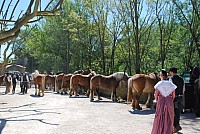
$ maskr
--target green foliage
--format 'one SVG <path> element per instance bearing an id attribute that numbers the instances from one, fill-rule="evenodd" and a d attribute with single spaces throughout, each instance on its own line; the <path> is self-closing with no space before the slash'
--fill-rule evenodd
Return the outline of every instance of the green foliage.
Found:
<path id="1" fill-rule="evenodd" d="M 109 74 L 113 71 L 122 71 L 126 70 L 132 76 L 135 72 L 135 60 L 134 29 L 133 31 L 134 24 L 132 24 L 129 8 L 129 1 L 120 2 L 103 0 L 101 2 L 94 0 L 89 1 L 83 0 L 67 0 L 64 2 L 63 13 L 61 16 L 51 17 L 46 17 L 45 21 L 42 21 L 40 25 L 32 30 L 26 43 L 23 47 L 16 55 L 23 57 L 28 57 L 29 62 L 34 59 L 35 65 L 34 69 L 48 72 L 53 71 L 58 72 L 63 71 L 67 73 L 71 73 L 80 69 L 91 68 L 98 73 L 102 73 Z M 166 57 L 164 62 L 166 70 L 167 69 L 172 66 L 176 66 L 180 69 L 180 73 L 188 69 L 189 65 L 195 65 L 199 64 L 199 59 L 196 47 L 185 20 L 180 14 L 180 10 L 173 8 L 166 8 L 167 12 L 163 12 L 166 18 L 170 17 L 172 11 L 173 11 L 176 19 L 171 19 L 162 20 L 162 26 L 165 33 L 163 40 L 165 47 Z M 159 71 L 162 67 L 161 63 L 160 38 L 159 39 L 160 34 L 158 22 L 157 22 L 154 10 L 147 10 L 150 11 L 147 15 L 150 19 L 149 20 L 142 15 L 139 19 L 140 31 L 139 35 L 140 47 L 140 59 L 141 73 L 149 73 Z M 154 9 L 153 1 L 148 1 L 145 6 L 150 9 Z M 112 61 L 112 52 L 114 52 L 113 62 L 114 66 L 111 65 Z M 192 19 L 192 13 L 188 13 L 188 17 Z M 172 32 L 169 33 L 169 28 L 172 24 Z M 184 8 L 188 7 L 188 3 L 184 3 Z M 173 4 L 168 1 L 166 1 L 168 5 Z M 114 38 L 117 32 L 116 41 Z M 192 12 L 192 9 L 187 11 Z M 169 41 L 168 39 L 169 35 L 170 35 Z"/>

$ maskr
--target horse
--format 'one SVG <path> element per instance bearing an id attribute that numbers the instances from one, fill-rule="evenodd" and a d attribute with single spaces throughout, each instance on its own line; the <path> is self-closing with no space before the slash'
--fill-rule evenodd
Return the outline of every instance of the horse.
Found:
<path id="1" fill-rule="evenodd" d="M 112 101 L 116 101 L 117 99 L 116 93 L 116 89 L 118 86 L 120 81 L 124 81 L 127 82 L 129 77 L 128 78 L 128 74 L 123 72 L 118 72 L 108 76 L 100 75 L 93 76 L 90 81 L 90 100 L 93 101 L 94 99 L 94 90 L 96 89 L 97 94 L 98 98 L 98 100 L 102 100 L 101 96 L 100 98 L 100 93 L 99 91 L 100 87 L 108 89 L 111 89 L 112 91 L 111 97 Z"/>
<path id="2" fill-rule="evenodd" d="M 195 103 L 196 116 L 199 116 L 200 118 L 200 67 L 198 66 L 194 67 L 192 67 L 191 70 L 190 82 L 194 84 L 194 89 Z"/>
<path id="3" fill-rule="evenodd" d="M 129 78 L 128 82 L 128 86 L 127 101 L 128 102 L 132 101 L 132 105 L 133 109 L 135 108 L 140 110 L 142 109 L 139 104 L 139 102 L 138 102 L 140 97 L 142 93 L 146 93 L 148 94 L 148 98 L 145 105 L 146 105 L 147 108 L 151 107 L 150 106 L 150 101 L 151 93 L 155 92 L 154 91 L 154 87 L 157 82 L 161 80 L 160 79 L 157 75 L 157 73 L 152 73 L 148 75 L 142 74 L 137 74 L 130 78 Z"/>
<path id="4" fill-rule="evenodd" d="M 50 90 L 54 89 L 55 91 L 55 76 L 53 75 L 46 75 L 45 80 L 45 86 L 46 84 L 47 88 L 50 88 Z"/>
<path id="5" fill-rule="evenodd" d="M 55 82 L 55 90 L 58 94 L 60 89 L 61 91 L 62 82 L 62 78 L 63 80 L 64 73 L 63 73 L 56 75 Z"/>
<path id="6" fill-rule="evenodd" d="M 62 95 L 63 93 L 66 94 L 66 88 L 69 87 L 70 87 L 70 80 L 72 76 L 72 74 L 65 74 L 62 79 L 61 92 Z"/>
<path id="7" fill-rule="evenodd" d="M 38 70 L 35 70 L 35 71 L 32 76 L 33 76 L 34 86 L 35 84 L 35 95 L 41 96 L 40 95 L 40 89 L 42 92 L 42 96 L 44 96 L 45 82 L 45 75 L 41 74 L 40 75 Z"/>
<path id="8" fill-rule="evenodd" d="M 71 77 L 70 82 L 70 90 L 69 94 L 71 98 L 72 94 L 72 91 L 74 91 L 74 95 L 77 96 L 78 96 L 80 95 L 76 92 L 78 92 L 78 88 L 79 86 L 88 88 L 87 92 L 87 96 L 89 96 L 90 80 L 92 77 L 96 75 L 96 74 L 97 73 L 93 72 L 89 74 L 88 75 L 76 74 Z"/>

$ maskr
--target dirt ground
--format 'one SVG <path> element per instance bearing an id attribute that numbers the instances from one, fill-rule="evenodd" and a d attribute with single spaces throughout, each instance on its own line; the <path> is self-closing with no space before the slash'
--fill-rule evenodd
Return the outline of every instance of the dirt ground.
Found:
<path id="1" fill-rule="evenodd" d="M 19 86 L 16 91 L 16 94 L 12 95 L 13 94 L 4 95 L 5 87 L 1 86 L 0 89 L 0 133 L 5 134 L 72 134 L 150 134 L 154 117 L 155 110 L 151 109 L 146 109 L 143 105 L 143 110 L 140 111 L 138 110 L 133 111 L 130 105 L 125 104 L 121 103 L 114 103 L 110 100 L 105 98 L 101 101 L 90 102 L 89 98 L 82 96 L 70 99 L 68 95 L 64 95 L 56 94 L 51 91 L 45 91 L 45 97 L 39 97 L 34 95 L 34 88 L 28 90 L 28 94 L 23 95 L 19 94 L 20 91 Z M 200 118 L 196 118 L 193 113 L 187 113 L 182 115 L 181 120 L 181 125 L 183 129 L 181 133 L 187 134 L 191 134 L 200 133 Z"/>

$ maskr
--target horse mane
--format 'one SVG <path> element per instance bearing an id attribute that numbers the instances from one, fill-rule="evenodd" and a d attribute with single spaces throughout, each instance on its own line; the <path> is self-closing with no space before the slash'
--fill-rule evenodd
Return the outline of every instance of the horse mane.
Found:
<path id="1" fill-rule="evenodd" d="M 125 76 L 128 80 L 129 77 L 127 73 L 123 72 L 115 72 L 117 73 L 113 73 L 112 75 L 117 81 L 121 81 L 124 77 Z"/>
<path id="2" fill-rule="evenodd" d="M 33 74 L 34 78 L 35 78 L 39 75 L 39 71 L 37 70 L 35 70 Z"/>

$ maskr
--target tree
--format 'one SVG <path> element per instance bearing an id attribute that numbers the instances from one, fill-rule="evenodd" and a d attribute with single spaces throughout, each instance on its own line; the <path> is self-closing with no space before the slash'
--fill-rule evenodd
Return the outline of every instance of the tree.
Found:
<path id="1" fill-rule="evenodd" d="M 0 40 L 0 44 L 2 44 L 14 39 L 17 38 L 20 32 L 20 28 L 28 23 L 32 23 L 37 21 L 44 17 L 41 16 L 57 15 L 57 11 L 61 10 L 63 0 L 59 0 L 52 9 L 50 6 L 54 1 L 55 0 L 51 0 L 47 5 L 43 11 L 42 12 L 41 5 L 41 0 L 31 0 L 29 1 L 29 5 L 25 13 L 21 16 L 22 10 L 21 12 L 18 17 L 18 18 L 14 20 L 14 16 L 13 16 L 18 5 L 20 0 L 17 0 L 14 7 L 13 8 L 11 13 L 9 17 L 8 11 L 9 12 L 11 6 L 12 0 L 10 0 L 10 2 L 8 5 L 7 9 L 4 11 L 4 7 L 6 0 L 3 0 L 0 10 L 1 15 L 0 26 L 1 24 Z M 32 20 L 32 19 L 37 16 L 39 16 L 39 18 L 35 20 Z M 9 23 L 13 24 L 11 28 L 9 30 L 8 27 L 11 24 Z"/>

